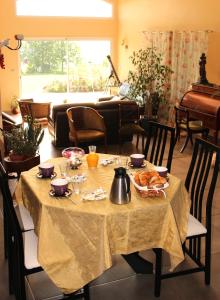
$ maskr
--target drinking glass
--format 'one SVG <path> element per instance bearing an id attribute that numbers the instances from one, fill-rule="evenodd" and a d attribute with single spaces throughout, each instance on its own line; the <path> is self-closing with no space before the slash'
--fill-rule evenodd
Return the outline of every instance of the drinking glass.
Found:
<path id="1" fill-rule="evenodd" d="M 65 158 L 65 160 L 63 160 L 59 163 L 59 167 L 61 176 L 61 178 L 67 178 L 69 177 L 70 165 L 69 160 L 68 162 Z"/>
<path id="2" fill-rule="evenodd" d="M 82 187 L 85 181 L 86 181 L 86 177 L 85 174 L 78 174 L 73 176 L 72 175 L 71 180 L 72 184 L 73 192 L 78 195 L 81 193 L 82 189 Z"/>

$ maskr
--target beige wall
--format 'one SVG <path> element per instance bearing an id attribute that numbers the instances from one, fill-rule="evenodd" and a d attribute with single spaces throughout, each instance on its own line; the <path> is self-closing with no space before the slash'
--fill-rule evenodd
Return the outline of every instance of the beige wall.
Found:
<path id="1" fill-rule="evenodd" d="M 112 40 L 112 58 L 114 65 L 118 71 L 121 80 L 126 79 L 129 67 L 128 60 L 131 51 L 145 46 L 144 36 L 140 31 L 147 30 L 203 30 L 207 29 L 215 31 L 210 34 L 209 43 L 209 48 L 207 56 L 207 76 L 209 81 L 220 84 L 220 63 L 218 54 L 220 53 L 220 20 L 219 16 L 220 6 L 220 0 L 187 0 L 183 1 L 171 0 L 111 0 L 115 7 L 114 15 L 113 19 L 85 19 L 81 20 L 76 18 L 44 17 L 45 18 L 16 17 L 15 12 L 15 0 L 0 0 L 0 40 L 10 38 L 12 44 L 14 34 L 19 33 L 23 33 L 26 38 L 45 38 L 50 37 L 61 38 L 65 37 L 74 38 L 108 38 Z M 0 88 L 3 109 L 9 109 L 12 95 L 19 95 L 19 60 L 18 51 L 13 51 L 3 48 L 2 51 L 5 57 L 6 70 L 0 69 Z M 119 16 L 119 23 L 117 17 L 117 16 Z"/>
<path id="2" fill-rule="evenodd" d="M 13 46 L 13 38 L 16 33 L 24 33 L 25 39 L 36 38 L 46 38 L 50 37 L 59 38 L 78 38 L 82 39 L 91 38 L 110 39 L 112 42 L 112 58 L 117 65 L 117 35 L 118 31 L 117 12 L 117 5 L 115 5 L 118 0 L 111 0 L 114 7 L 114 17 L 111 19 L 86 18 L 82 19 L 78 18 L 44 17 L 16 17 L 15 10 L 15 0 L 0 0 L 0 40 L 7 38 L 11 38 L 11 43 Z M 0 84 L 2 104 L 3 109 L 6 110 L 10 108 L 10 102 L 13 95 L 19 96 L 19 55 L 18 51 L 11 51 L 5 48 L 1 48 L 5 58 L 5 63 L 6 67 L 5 70 L 0 69 Z"/>
<path id="3" fill-rule="evenodd" d="M 145 43 L 143 34 L 141 32 L 144 30 L 159 30 L 163 31 L 168 30 L 213 30 L 214 32 L 209 34 L 209 47 L 207 55 L 207 77 L 209 81 L 220 85 L 220 62 L 219 58 L 220 48 L 220 17 L 219 19 L 220 4 L 220 0 L 187 0 L 183 1 L 171 0 L 119 0 L 118 12 L 119 18 L 119 67 L 121 81 L 126 78 L 129 67 L 128 58 L 133 50 L 134 50 L 144 47 Z M 122 44 L 122 43 L 126 44 L 127 48 Z"/>

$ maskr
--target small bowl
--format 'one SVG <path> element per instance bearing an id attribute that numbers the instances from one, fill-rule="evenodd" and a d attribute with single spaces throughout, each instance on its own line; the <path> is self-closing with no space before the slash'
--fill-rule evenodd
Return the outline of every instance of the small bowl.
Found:
<path id="1" fill-rule="evenodd" d="M 60 178 L 56 178 L 58 179 L 55 179 L 51 181 L 51 185 L 53 189 L 56 196 L 63 196 L 66 192 L 68 188 L 68 181 L 66 179 Z"/>
<path id="2" fill-rule="evenodd" d="M 155 171 L 157 171 L 161 177 L 165 177 L 166 178 L 168 173 L 168 169 L 166 167 L 160 166 L 156 166 L 155 169 Z"/>
<path id="3" fill-rule="evenodd" d="M 70 147 L 65 149 L 62 151 L 62 156 L 69 159 L 73 156 L 76 157 L 80 158 L 80 157 L 84 156 L 85 153 L 83 149 L 82 148 L 74 147 Z"/>
<path id="4" fill-rule="evenodd" d="M 54 165 L 50 163 L 44 163 L 40 164 L 38 168 L 39 168 L 39 171 L 42 176 L 42 177 L 49 178 L 51 177 L 54 172 Z"/>

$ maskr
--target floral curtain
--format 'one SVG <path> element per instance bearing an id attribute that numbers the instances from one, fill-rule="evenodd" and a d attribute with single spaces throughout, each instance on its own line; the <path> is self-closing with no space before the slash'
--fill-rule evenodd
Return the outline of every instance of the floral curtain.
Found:
<path id="1" fill-rule="evenodd" d="M 170 80 L 170 88 L 169 102 L 171 109 L 175 103 L 180 101 L 185 92 L 190 89 L 191 84 L 198 81 L 199 75 L 199 60 L 202 53 L 207 53 L 208 45 L 208 31 L 176 31 L 154 32 L 150 32 L 144 31 L 144 33 L 148 47 L 152 46 L 157 48 L 159 52 L 163 55 L 164 60 L 163 63 L 169 65 L 173 71 Z M 172 119 L 172 112 L 168 112 L 171 119 Z"/>

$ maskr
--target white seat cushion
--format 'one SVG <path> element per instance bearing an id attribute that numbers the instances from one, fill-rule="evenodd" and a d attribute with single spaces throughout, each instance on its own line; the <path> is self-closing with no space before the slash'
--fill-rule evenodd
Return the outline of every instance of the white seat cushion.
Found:
<path id="1" fill-rule="evenodd" d="M 40 265 L 37 259 L 37 252 L 38 242 L 38 238 L 32 229 L 31 231 L 29 231 L 23 232 L 23 236 L 24 252 L 24 264 L 27 269 L 32 269 L 38 267 L 40 267 Z"/>
<path id="2" fill-rule="evenodd" d="M 34 224 L 31 216 L 29 212 L 24 206 L 23 204 L 20 204 L 15 206 L 15 211 L 18 218 L 21 229 L 23 231 L 33 230 L 34 228 Z"/>
<path id="3" fill-rule="evenodd" d="M 187 237 L 189 237 L 197 235 L 206 234 L 207 232 L 207 230 L 203 224 L 201 223 L 194 217 L 190 214 L 189 216 L 188 225 Z"/>

